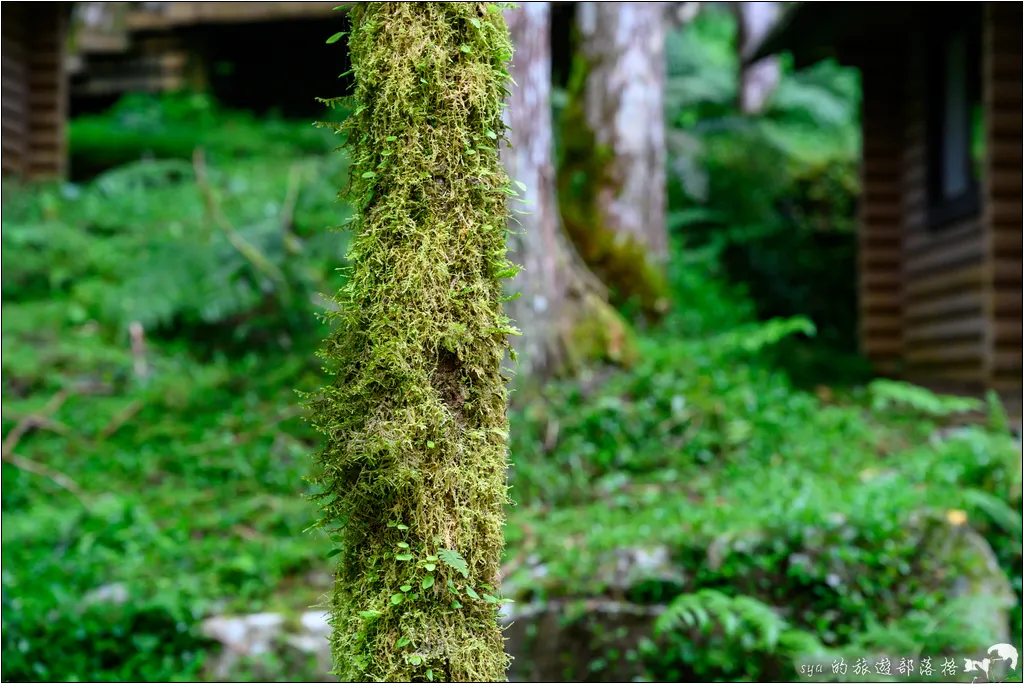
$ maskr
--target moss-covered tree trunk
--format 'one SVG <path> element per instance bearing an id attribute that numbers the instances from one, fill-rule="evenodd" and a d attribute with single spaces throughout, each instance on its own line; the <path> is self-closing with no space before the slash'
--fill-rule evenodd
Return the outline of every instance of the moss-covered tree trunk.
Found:
<path id="1" fill-rule="evenodd" d="M 666 3 L 580 2 L 577 7 L 577 52 L 570 80 L 569 99 L 561 123 L 564 156 L 559 175 L 560 202 L 567 229 L 585 261 L 611 290 L 618 302 L 634 301 L 645 314 L 655 317 L 667 306 L 664 265 L 667 255 L 665 144 L 663 102 L 665 25 L 668 21 Z"/>
<path id="2" fill-rule="evenodd" d="M 336 673 L 344 681 L 504 681 L 507 663 L 498 622 L 499 577 L 507 487 L 507 392 L 501 366 L 511 328 L 502 310 L 503 281 L 517 270 L 505 259 L 508 180 L 499 162 L 498 143 L 504 136 L 502 116 L 511 46 L 501 6 L 479 3 L 358 3 L 351 11 L 350 51 L 356 86 L 354 112 L 345 123 L 352 165 L 351 198 L 356 208 L 349 280 L 335 298 L 339 311 L 328 315 L 336 327 L 322 354 L 336 369 L 337 379 L 311 400 L 315 425 L 326 437 L 313 481 L 323 488 L 321 528 L 340 531 L 341 556 L 329 605 Z"/>
<path id="3" fill-rule="evenodd" d="M 523 296 L 510 303 L 510 314 L 524 334 L 513 342 L 519 355 L 519 374 L 529 385 L 554 375 L 570 374 L 584 363 L 605 360 L 622 364 L 631 361 L 636 347 L 628 325 L 608 302 L 606 289 L 583 264 L 564 233 L 557 202 L 554 175 L 551 108 L 550 3 L 530 2 L 505 12 L 515 51 L 512 70 L 513 86 L 504 115 L 513 147 L 504 146 L 501 153 L 508 176 L 523 185 L 516 187 L 524 202 L 515 217 L 520 225 L 509 240 L 513 260 L 526 270 L 516 284 Z"/>

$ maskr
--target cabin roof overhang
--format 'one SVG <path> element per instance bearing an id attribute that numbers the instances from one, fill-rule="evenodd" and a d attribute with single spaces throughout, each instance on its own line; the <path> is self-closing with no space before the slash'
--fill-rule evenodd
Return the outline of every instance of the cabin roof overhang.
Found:
<path id="1" fill-rule="evenodd" d="M 834 59 L 846 65 L 857 66 L 864 56 L 888 47 L 900 40 L 912 22 L 927 24 L 933 17 L 934 9 L 926 7 L 934 4 L 942 13 L 956 11 L 957 7 L 973 3 L 925 3 L 903 2 L 870 3 L 845 1 L 841 2 L 800 2 L 790 7 L 775 27 L 745 61 L 748 65 L 780 52 L 790 52 L 794 59 L 794 66 L 799 69 L 825 59 Z"/>

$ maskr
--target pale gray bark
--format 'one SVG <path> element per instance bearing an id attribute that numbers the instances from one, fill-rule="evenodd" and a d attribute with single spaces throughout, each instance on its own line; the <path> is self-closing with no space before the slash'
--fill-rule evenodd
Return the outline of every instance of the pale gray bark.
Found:
<path id="1" fill-rule="evenodd" d="M 738 34 L 737 42 L 741 63 L 750 57 L 779 20 L 781 9 L 781 2 L 735 2 L 731 4 L 737 20 Z M 762 111 L 781 78 L 781 68 L 778 57 L 770 56 L 741 68 L 739 89 L 739 106 L 742 113 L 753 114 Z"/>
<path id="2" fill-rule="evenodd" d="M 581 262 L 564 234 L 556 196 L 551 107 L 550 4 L 546 2 L 529 2 L 505 12 L 515 51 L 510 72 L 516 85 L 512 86 L 505 117 L 512 145 L 501 148 L 503 164 L 510 178 L 525 185 L 526 189 L 514 188 L 528 204 L 513 201 L 513 207 L 530 213 L 513 215 L 521 225 L 511 224 L 516 233 L 509 237 L 510 259 L 525 269 L 511 284 L 523 295 L 506 305 L 508 314 L 524 334 L 512 340 L 519 357 L 519 374 L 535 381 L 559 372 L 572 362 L 572 328 L 585 316 L 592 315 L 595 307 L 610 308 L 604 297 L 604 289 Z"/>
<path id="3" fill-rule="evenodd" d="M 584 92 L 584 110 L 597 144 L 613 154 L 598 200 L 601 218 L 607 228 L 622 236 L 630 236 L 645 247 L 656 260 L 667 257 L 665 167 L 666 161 L 663 92 L 665 73 L 664 39 L 667 16 L 665 3 L 652 2 L 580 2 L 577 9 L 577 21 L 581 37 L 580 49 L 589 66 Z"/>

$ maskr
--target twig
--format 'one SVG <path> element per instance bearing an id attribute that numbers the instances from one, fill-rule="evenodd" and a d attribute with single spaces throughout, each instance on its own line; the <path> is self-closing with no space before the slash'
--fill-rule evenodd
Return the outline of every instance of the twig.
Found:
<path id="1" fill-rule="evenodd" d="M 133 401 L 115 415 L 101 433 L 103 439 L 107 439 L 115 433 L 132 417 L 142 408 L 143 404 L 141 401 Z"/>
<path id="2" fill-rule="evenodd" d="M 200 147 L 194 150 L 193 159 L 193 167 L 197 185 L 203 197 L 206 208 L 215 225 L 223 231 L 231 245 L 243 256 L 256 271 L 261 273 L 276 283 L 283 302 L 287 303 L 290 299 L 290 289 L 283 273 L 269 259 L 237 232 L 223 212 L 216 198 L 207 176 L 204 150 Z"/>
<path id="3" fill-rule="evenodd" d="M 52 423 L 50 416 L 57 411 L 70 395 L 66 390 L 61 390 L 55 394 L 39 412 L 30 414 L 21 419 L 2 441 L 2 453 L 4 457 L 11 453 L 25 433 L 32 429 L 46 426 Z"/>
<path id="4" fill-rule="evenodd" d="M 143 326 L 137 321 L 133 321 L 130 326 L 131 346 L 131 350 L 133 358 L 133 369 L 136 376 L 140 379 L 144 379 L 148 374 L 148 368 L 145 356 L 145 335 Z"/>
<path id="5" fill-rule="evenodd" d="M 291 231 L 294 218 L 294 211 L 299 194 L 301 177 L 300 171 L 304 168 L 299 164 L 294 164 L 290 169 L 282 213 L 280 217 L 280 222 L 283 234 L 284 246 L 290 254 L 297 254 L 301 249 L 301 243 Z"/>
<path id="6" fill-rule="evenodd" d="M 67 390 L 61 390 L 53 396 L 39 412 L 27 415 L 13 428 L 3 440 L 1 455 L 3 460 L 21 469 L 51 480 L 55 484 L 73 494 L 84 507 L 88 508 L 84 491 L 69 477 L 58 470 L 17 455 L 12 452 L 25 434 L 32 428 L 60 426 L 48 417 L 56 412 L 71 395 Z"/>
<path id="7" fill-rule="evenodd" d="M 281 423 L 304 414 L 304 410 L 299 407 L 290 407 L 280 411 L 261 425 L 258 429 L 250 432 L 232 433 L 233 440 L 230 445 L 219 442 L 212 444 L 205 442 L 191 445 L 184 448 L 183 453 L 191 455 L 204 454 L 218 449 L 230 447 L 234 448 L 248 443 L 255 439 L 265 436 Z"/>
<path id="8" fill-rule="evenodd" d="M 60 471 L 9 452 L 3 451 L 2 459 L 21 469 L 51 480 L 55 484 L 74 495 L 85 508 L 89 507 L 86 501 L 86 496 L 83 490 L 69 477 Z"/>

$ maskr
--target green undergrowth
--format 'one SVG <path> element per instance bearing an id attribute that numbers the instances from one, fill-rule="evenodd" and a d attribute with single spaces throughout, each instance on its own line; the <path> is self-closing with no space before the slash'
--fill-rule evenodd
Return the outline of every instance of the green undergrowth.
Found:
<path id="1" fill-rule="evenodd" d="M 285 163 L 271 155 L 243 159 L 206 157 L 204 186 L 188 158 L 132 163 L 85 183 L 12 192 L 4 183 L 2 239 L 2 429 L 6 441 L 2 475 L 2 679 L 16 681 L 190 681 L 212 677 L 207 667 L 220 648 L 200 636 L 201 619 L 214 614 L 305 610 L 322 600 L 337 561 L 327 534 L 308 530 L 318 516 L 303 475 L 320 438 L 299 414 L 294 388 L 315 389 L 325 377 L 313 352 L 328 331 L 311 314 L 323 305 L 316 292 L 337 290 L 347 237 L 324 229 L 343 222 L 349 210 L 334 199 L 348 169 L 344 156 L 295 153 Z M 1021 624 L 1021 453 L 992 408 L 982 425 L 938 435 L 937 430 L 970 406 L 905 385 L 879 382 L 855 390 L 805 392 L 779 367 L 777 348 L 814 331 L 802 318 L 755 323 L 756 305 L 726 279 L 716 250 L 675 245 L 672 262 L 673 311 L 658 330 L 640 334 L 640 359 L 629 371 L 593 369 L 575 381 L 551 384 L 542 401 L 512 407 L 509 417 L 513 464 L 505 557 L 507 586 L 519 603 L 592 595 L 671 607 L 637 653 L 651 680 L 791 681 L 800 662 L 822 652 L 856 657 L 885 650 L 965 656 L 991 630 L 989 606 L 964 614 L 955 597 L 979 586 L 980 557 L 970 532 L 985 538 L 1017 596 L 1008 623 Z M 603 572 L 616 548 L 666 546 L 674 572 L 640 577 L 623 589 Z M 918 548 L 932 548 L 942 567 L 928 569 Z M 270 667 L 282 681 L 293 674 L 283 660 Z M 144 331 L 144 346 L 131 348 L 134 322 Z"/>
<path id="2" fill-rule="evenodd" d="M 75 178 L 87 178 L 112 167 L 144 159 L 190 159 L 196 146 L 203 146 L 218 161 L 271 156 L 286 160 L 295 154 L 323 154 L 333 147 L 334 141 L 326 131 L 316 129 L 307 121 L 293 121 L 275 117 L 256 118 L 248 112 L 223 110 L 208 95 L 183 91 L 158 95 L 135 93 L 124 96 L 116 105 L 103 113 L 79 117 L 70 122 L 69 133 L 71 175 Z"/>
<path id="3" fill-rule="evenodd" d="M 1019 641 L 1021 574 L 1021 452 L 997 403 L 986 408 L 970 400 L 940 397 L 901 382 L 877 381 L 855 391 L 821 396 L 795 388 L 764 351 L 789 336 L 814 332 L 806 321 L 795 319 L 717 328 L 714 322 L 694 316 L 667 321 L 668 330 L 646 337 L 639 364 L 632 372 L 608 374 L 548 388 L 547 401 L 524 408 L 513 432 L 513 497 L 520 505 L 508 536 L 513 572 L 506 582 L 517 601 L 533 603 L 602 595 L 627 601 L 670 605 L 639 654 L 654 681 L 792 681 L 802 663 L 845 655 L 850 662 L 863 655 L 952 656 L 982 652 L 1014 626 L 1012 639 Z M 673 571 L 648 571 L 622 586 L 616 551 L 666 547 Z M 727 293 L 717 281 L 699 281 L 694 267 L 676 277 L 677 297 L 712 303 Z M 988 410 L 988 421 L 942 435 L 941 427 L 960 412 Z M 985 538 L 995 555 L 975 545 Z"/>

